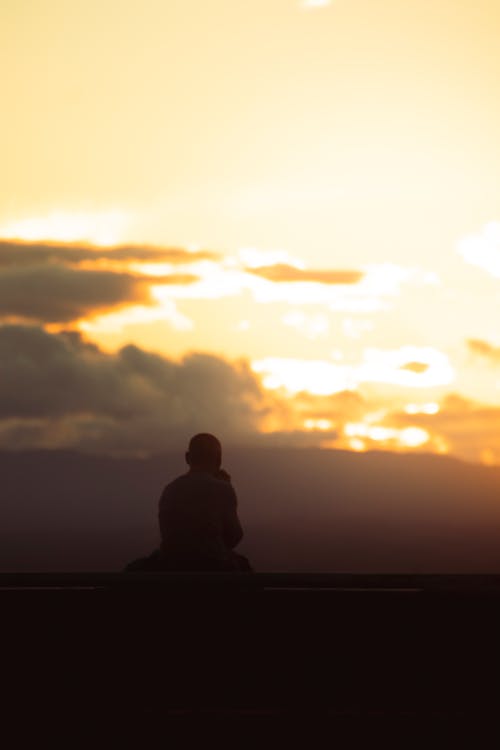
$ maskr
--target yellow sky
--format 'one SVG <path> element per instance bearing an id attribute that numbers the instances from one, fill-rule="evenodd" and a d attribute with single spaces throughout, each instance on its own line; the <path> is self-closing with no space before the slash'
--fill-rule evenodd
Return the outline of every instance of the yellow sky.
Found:
<path id="1" fill-rule="evenodd" d="M 130 308 L 78 323 L 90 338 L 111 351 L 129 341 L 171 357 L 200 349 L 231 358 L 247 357 L 266 387 L 285 388 L 289 396 L 303 389 L 324 397 L 350 388 L 387 410 L 438 403 L 452 394 L 496 408 L 500 398 L 498 311 L 500 275 L 500 59 L 498 52 L 500 5 L 494 0 L 339 0 L 305 3 L 294 0 L 98 0 L 4 0 L 0 14 L 0 64 L 3 71 L 0 206 L 0 238 L 86 240 L 101 245 L 129 243 L 212 250 L 218 258 L 169 267 L 134 266 L 134 273 L 194 273 L 200 279 L 192 284 L 151 286 L 155 305 Z M 500 460 L 500 445 L 477 437 L 467 456 Z M 353 448 L 362 446 L 369 425 L 382 423 L 377 419 L 359 418 L 349 430 Z M 325 273 L 358 272 L 357 283 L 333 283 Z M 431 412 L 400 427 L 427 430 Z M 308 426 L 325 430 L 329 416 L 324 409 Z M 391 445 L 395 434 L 380 433 L 378 439 Z M 418 433 L 407 434 L 407 446 L 418 441 Z M 470 340 L 481 342 L 491 350 L 471 347 Z M 289 268 L 304 274 L 291 280 Z"/>
<path id="2" fill-rule="evenodd" d="M 98 211 L 117 209 L 133 215 L 129 233 L 139 241 L 187 244 L 192 242 L 230 249 L 241 246 L 282 247 L 319 263 L 349 256 L 355 264 L 367 260 L 434 259 L 462 235 L 497 217 L 498 196 L 500 103 L 497 94 L 500 72 L 497 50 L 500 8 L 495 0 L 464 1 L 448 0 L 338 0 L 325 7 L 306 10 L 293 0 L 202 0 L 171 2 L 8 0 L 3 3 L 0 36 L 4 107 L 9 116 L 3 118 L 1 206 L 2 218 L 22 218 L 55 210 Z"/>

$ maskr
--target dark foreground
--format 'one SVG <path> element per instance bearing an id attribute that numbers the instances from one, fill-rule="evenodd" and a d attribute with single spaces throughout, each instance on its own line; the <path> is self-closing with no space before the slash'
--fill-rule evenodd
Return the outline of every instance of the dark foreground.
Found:
<path id="1" fill-rule="evenodd" d="M 1 575 L 3 716 L 13 721 L 17 731 L 65 730 L 72 739 L 99 730 L 101 738 L 141 737 L 141 744 L 194 731 L 215 732 L 220 742 L 227 737 L 234 748 L 253 732 L 301 734 L 309 741 L 316 732 L 344 732 L 352 743 L 360 731 L 403 731 L 407 743 L 421 742 L 431 720 L 442 732 L 477 732 L 497 722 L 499 704 L 500 576 L 365 576 L 242 574 Z"/>

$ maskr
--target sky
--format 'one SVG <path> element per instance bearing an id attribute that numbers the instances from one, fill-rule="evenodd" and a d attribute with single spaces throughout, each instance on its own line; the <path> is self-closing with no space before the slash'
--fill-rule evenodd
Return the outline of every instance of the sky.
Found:
<path id="1" fill-rule="evenodd" d="M 223 439 L 356 450 L 426 451 L 500 465 L 500 197 L 499 4 L 494 0 L 143 0 L 4 0 L 0 14 L 0 64 L 4 70 L 0 197 L 0 448 L 73 447 L 91 451 L 149 453 L 201 430 L 218 431 Z"/>

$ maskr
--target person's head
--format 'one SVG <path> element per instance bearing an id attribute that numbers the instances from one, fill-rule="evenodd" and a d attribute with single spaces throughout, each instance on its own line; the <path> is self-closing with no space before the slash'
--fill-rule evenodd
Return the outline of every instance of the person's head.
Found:
<path id="1" fill-rule="evenodd" d="M 189 448 L 185 455 L 187 462 L 191 469 L 207 471 L 214 473 L 220 469 L 222 458 L 222 450 L 220 442 L 214 435 L 207 433 L 199 433 L 192 437 L 189 443 Z"/>

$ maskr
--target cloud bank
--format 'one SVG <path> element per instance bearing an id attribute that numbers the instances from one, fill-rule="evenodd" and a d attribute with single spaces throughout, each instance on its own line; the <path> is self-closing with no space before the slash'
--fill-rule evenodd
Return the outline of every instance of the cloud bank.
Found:
<path id="1" fill-rule="evenodd" d="M 483 340 L 477 339 L 468 339 L 467 344 L 468 348 L 471 353 L 480 357 L 484 358 L 494 364 L 500 363 L 500 347 L 496 347 Z"/>
<path id="2" fill-rule="evenodd" d="M 448 453 L 470 461 L 480 461 L 484 463 L 500 463 L 500 434 L 498 428 L 500 421 L 500 407 L 481 403 L 451 392 L 441 402 L 435 413 L 422 412 L 411 416 L 412 425 L 426 430 L 435 437 L 436 443 L 442 445 Z M 407 425 L 409 420 L 408 413 L 394 412 L 385 419 L 385 424 L 400 427 Z"/>
<path id="3" fill-rule="evenodd" d="M 244 362 L 229 363 L 221 358 L 205 354 L 190 354 L 178 363 L 134 346 L 125 346 L 115 354 L 107 354 L 74 332 L 51 334 L 37 327 L 7 325 L 0 328 L 0 448 L 52 447 L 70 447 L 101 452 L 136 453 L 155 453 L 184 441 L 195 431 L 212 431 L 232 440 L 244 439 L 256 434 L 261 420 L 268 411 L 266 396 L 255 377 Z"/>
<path id="4" fill-rule="evenodd" d="M 215 257 L 211 252 L 194 253 L 178 248 L 165 248 L 122 246 L 111 248 L 55 243 L 27 243 L 0 241 L 0 317 L 7 320 L 65 324 L 102 313 L 133 305 L 152 306 L 157 304 L 150 291 L 152 285 L 186 286 L 198 281 L 199 276 L 189 273 L 162 273 L 154 276 L 128 272 L 127 263 L 166 263 L 178 266 Z M 99 266 L 103 261 L 119 263 L 119 269 Z"/>
<path id="5" fill-rule="evenodd" d="M 77 270 L 56 265 L 52 266 L 44 266 L 14 267 L 0 270 L 0 316 L 4 318 L 20 318 L 48 323 L 67 323 L 107 309 L 111 309 L 131 304 L 152 304 L 147 282 L 130 274 L 104 271 Z"/>
<path id="6" fill-rule="evenodd" d="M 197 262 L 201 260 L 215 260 L 220 257 L 217 253 L 209 251 L 191 252 L 183 248 L 171 247 L 164 248 L 144 245 L 121 245 L 113 247 L 102 247 L 93 245 L 76 243 L 26 242 L 6 240 L 0 240 L 0 266 L 7 266 L 38 265 L 48 263 L 60 263 L 66 265 L 76 265 L 86 261 L 95 262 L 103 260 L 125 262 L 139 262 L 179 264 L 188 264 Z"/>
<path id="7" fill-rule="evenodd" d="M 359 283 L 365 276 L 363 272 L 355 270 L 318 270 L 300 269 L 290 265 L 284 264 L 277 264 L 269 266 L 264 266 L 256 268 L 247 268 L 247 272 L 249 272 L 271 281 L 278 282 L 302 282 L 326 284 L 330 285 L 353 284 Z"/>

